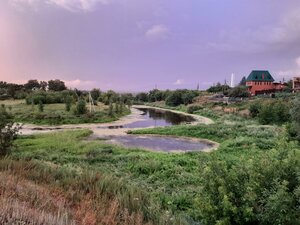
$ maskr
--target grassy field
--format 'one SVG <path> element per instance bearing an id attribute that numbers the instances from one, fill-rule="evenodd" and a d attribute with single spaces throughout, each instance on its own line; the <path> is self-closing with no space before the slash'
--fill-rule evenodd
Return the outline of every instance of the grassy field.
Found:
<path id="1" fill-rule="evenodd" d="M 248 120 L 243 117 L 225 113 L 219 115 L 214 124 L 193 126 L 185 125 L 132 131 L 133 134 L 150 134 L 171 135 L 210 139 L 221 144 L 219 149 L 210 153 L 196 152 L 181 154 L 173 154 L 152 152 L 139 149 L 128 149 L 118 146 L 106 144 L 101 140 L 90 141 L 87 137 L 92 133 L 88 130 L 64 131 L 53 133 L 19 137 L 16 141 L 17 148 L 10 157 L 0 160 L 0 177 L 10 182 L 0 183 L 1 201 L 10 206 L 0 210 L 0 219 L 6 219 L 9 211 L 21 212 L 9 218 L 35 221 L 37 225 L 42 220 L 59 224 L 208 224 L 228 225 L 233 224 L 297 224 L 300 220 L 299 216 L 300 188 L 299 182 L 300 160 L 300 150 L 296 143 L 286 141 L 285 126 L 261 126 L 254 120 Z M 42 199 L 47 197 L 47 204 L 42 204 Z"/>
<path id="2" fill-rule="evenodd" d="M 69 112 L 65 110 L 65 104 L 45 104 L 43 112 L 39 112 L 38 105 L 29 105 L 25 103 L 25 100 L 6 100 L 4 101 L 0 101 L 0 105 L 4 104 L 10 112 L 14 115 L 17 122 L 45 125 L 69 124 L 92 123 L 102 123 L 114 121 L 118 119 L 122 116 L 129 114 L 130 111 L 126 108 L 122 113 L 115 113 L 111 116 L 108 115 L 108 107 L 101 103 L 95 106 L 95 113 L 89 113 L 82 115 L 75 115 L 74 112 L 75 105 L 74 104 Z"/>
<path id="3" fill-rule="evenodd" d="M 242 162 L 250 162 L 254 160 L 258 160 L 277 146 L 277 140 L 283 131 L 279 128 L 269 126 L 265 127 L 246 126 L 240 123 L 232 125 L 216 124 L 208 126 L 204 125 L 192 126 L 180 126 L 136 131 L 133 133 L 149 133 L 207 138 L 220 142 L 220 149 L 209 154 L 204 153 L 171 154 L 150 152 L 137 149 L 124 149 L 118 146 L 109 145 L 100 140 L 96 141 L 90 141 L 84 140 L 91 132 L 84 130 L 61 132 L 32 136 L 22 137 L 17 140 L 18 150 L 14 151 L 11 157 L 15 160 L 27 162 L 35 162 L 41 165 L 58 168 L 64 179 L 70 179 L 68 173 L 81 174 L 99 174 L 110 177 L 112 183 L 112 187 L 108 187 L 101 191 L 115 197 L 123 210 L 128 210 L 129 214 L 136 213 L 149 222 L 156 224 L 190 224 L 203 220 L 203 215 L 199 207 L 199 201 L 205 181 L 203 175 L 212 162 L 223 161 L 232 167 Z M 116 185 L 125 192 L 121 194 L 113 186 Z M 136 199 L 135 203 L 127 202 Z"/>

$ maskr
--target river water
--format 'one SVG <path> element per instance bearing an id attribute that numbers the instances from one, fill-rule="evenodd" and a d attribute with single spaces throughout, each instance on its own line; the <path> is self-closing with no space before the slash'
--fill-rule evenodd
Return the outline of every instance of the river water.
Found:
<path id="1" fill-rule="evenodd" d="M 183 124 L 191 124 L 196 120 L 191 116 L 155 108 L 142 108 L 136 107 L 132 109 L 132 114 L 118 121 L 107 124 L 86 124 L 76 125 L 50 126 L 44 127 L 31 125 L 29 126 L 25 126 L 21 133 L 26 134 L 30 134 L 48 132 L 59 130 L 78 129 L 82 128 L 87 129 L 91 129 L 94 133 L 92 138 L 104 138 L 106 143 L 121 145 L 130 148 L 141 148 L 154 151 L 169 152 L 180 152 L 203 151 L 208 151 L 216 146 L 214 143 L 205 140 L 182 138 L 166 136 L 144 135 L 130 135 L 126 133 L 129 130 L 144 128 L 173 126 Z"/>

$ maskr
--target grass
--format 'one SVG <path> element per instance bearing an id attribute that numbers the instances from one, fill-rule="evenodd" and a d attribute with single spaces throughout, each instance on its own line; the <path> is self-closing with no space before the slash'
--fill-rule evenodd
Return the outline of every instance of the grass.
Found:
<path id="1" fill-rule="evenodd" d="M 130 110 L 126 109 L 123 113 L 114 114 L 113 116 L 108 116 L 108 107 L 103 104 L 99 103 L 95 108 L 95 113 L 89 113 L 82 115 L 75 115 L 74 112 L 75 104 L 68 113 L 65 109 L 65 104 L 44 104 L 44 111 L 40 112 L 37 105 L 27 105 L 24 100 L 6 100 L 4 101 L 0 101 L 0 105 L 3 104 L 7 107 L 10 112 L 14 115 L 16 122 L 29 123 L 43 125 L 71 124 L 90 123 L 102 123 L 114 121 L 118 119 L 122 116 L 129 114 Z"/>
<path id="2" fill-rule="evenodd" d="M 118 183 L 118 187 L 127 187 L 128 184 L 145 192 L 147 201 L 143 200 L 143 207 L 137 211 L 156 224 L 161 224 L 157 221 L 165 220 L 167 225 L 173 222 L 179 224 L 184 222 L 189 223 L 197 218 L 197 206 L 193 196 L 199 195 L 201 188 L 201 176 L 199 176 L 211 159 L 216 157 L 236 164 L 240 157 L 252 159 L 274 147 L 277 136 L 281 130 L 274 127 L 263 127 L 247 126 L 243 123 L 228 125 L 217 123 L 212 125 L 184 126 L 179 126 L 141 130 L 132 133 L 143 134 L 149 133 L 156 134 L 186 136 L 210 139 L 221 143 L 220 149 L 210 154 L 204 153 L 172 154 L 150 152 L 137 149 L 125 149 L 121 147 L 105 144 L 102 140 L 92 141 L 84 140 L 92 131 L 85 130 L 70 131 L 23 137 L 19 138 L 16 143 L 20 148 L 12 154 L 13 159 L 45 162 L 59 166 L 64 170 L 71 169 L 81 174 L 85 171 L 109 175 Z M 125 204 L 120 204 L 133 213 L 137 209 L 129 203 Z M 127 188 L 120 202 L 127 201 L 126 195 L 132 195 L 132 191 L 127 193 Z M 145 194 L 140 194 L 139 199 Z M 111 187 L 106 190 L 114 189 Z M 117 195 L 114 191 L 113 195 Z"/>
<path id="3" fill-rule="evenodd" d="M 121 147 L 107 144 L 102 140 L 88 141 L 87 137 L 92 133 L 88 130 L 63 131 L 52 133 L 29 136 L 23 136 L 16 140 L 17 149 L 12 153 L 11 158 L 0 160 L 0 175 L 3 181 L 9 180 L 16 181 L 5 189 L 4 194 L 0 196 L 0 201 L 7 202 L 13 206 L 5 210 L 1 213 L 7 217 L 9 210 L 22 211 L 25 201 L 33 204 L 24 206 L 31 209 L 23 215 L 13 215 L 17 218 L 31 218 L 38 223 L 40 219 L 47 218 L 47 221 L 56 221 L 57 225 L 66 220 L 70 225 L 74 221 L 79 224 L 200 224 L 211 219 L 203 216 L 200 206 L 210 202 L 203 202 L 203 188 L 213 188 L 213 177 L 207 180 L 210 176 L 211 170 L 216 163 L 225 166 L 215 169 L 216 174 L 221 173 L 224 168 L 225 175 L 229 174 L 231 179 L 240 179 L 239 175 L 235 177 L 230 168 L 241 168 L 241 184 L 250 177 L 247 168 L 256 169 L 255 163 L 259 158 L 264 163 L 269 163 L 264 157 L 268 155 L 272 158 L 272 150 L 277 147 L 277 140 L 284 134 L 284 128 L 275 126 L 260 126 L 254 121 L 230 114 L 220 114 L 214 124 L 191 126 L 187 125 L 159 128 L 137 130 L 130 133 L 137 134 L 154 134 L 183 136 L 209 139 L 220 143 L 219 150 L 209 153 L 195 152 L 183 154 L 172 154 L 144 151 L 140 149 L 125 149 Z M 18 185 L 17 181 L 24 189 L 26 198 L 20 198 L 15 193 L 17 189 L 10 188 Z M 44 197 L 42 193 L 50 196 L 49 205 L 40 208 L 41 201 Z M 61 199 L 67 204 L 60 208 L 54 205 Z M 38 191 L 27 191 L 27 186 L 32 187 Z M 220 177 L 219 182 L 225 182 L 226 178 Z M 39 218 L 40 212 L 39 209 L 46 213 Z M 229 187 L 234 187 L 235 183 L 230 182 Z M 258 171 L 258 182 L 262 173 Z M 45 192 L 39 192 L 40 188 L 45 188 Z M 33 196 L 27 193 L 38 193 Z M 203 207 L 210 211 L 210 207 Z M 66 215 L 63 218 L 57 215 Z M 6 186 L 4 181 L 1 186 Z M 51 193 L 56 193 L 53 197 Z"/>

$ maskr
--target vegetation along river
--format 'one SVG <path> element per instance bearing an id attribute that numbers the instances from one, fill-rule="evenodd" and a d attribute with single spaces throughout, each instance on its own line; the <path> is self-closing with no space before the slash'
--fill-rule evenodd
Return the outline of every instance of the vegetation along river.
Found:
<path id="1" fill-rule="evenodd" d="M 153 107 L 139 106 L 134 106 L 130 115 L 126 116 L 119 120 L 114 122 L 102 124 L 83 124 L 73 125 L 47 126 L 23 125 L 22 134 L 30 134 L 61 130 L 76 129 L 89 129 L 93 131 L 93 135 L 89 138 L 94 139 L 104 139 L 107 143 L 120 145 L 131 148 L 141 148 L 154 151 L 173 152 L 207 151 L 211 151 L 217 147 L 216 143 L 205 140 L 186 138 L 182 138 L 167 136 L 145 135 L 131 135 L 126 133 L 130 130 L 145 128 L 156 127 L 171 126 L 183 124 L 188 124 L 192 125 L 198 123 L 211 123 L 213 122 L 205 118 L 195 116 L 170 110 L 165 110 Z"/>

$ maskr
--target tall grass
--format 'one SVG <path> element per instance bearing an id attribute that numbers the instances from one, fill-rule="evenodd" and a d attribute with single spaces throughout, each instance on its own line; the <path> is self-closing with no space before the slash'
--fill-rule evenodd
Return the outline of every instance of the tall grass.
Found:
<path id="1" fill-rule="evenodd" d="M 15 185 L 9 184 L 1 183 L 1 189 L 3 193 L 12 192 L 7 199 L 0 198 L 5 203 L 12 203 L 5 207 L 0 207 L 1 217 L 4 220 L 20 220 L 27 221 L 28 218 L 32 218 L 34 224 L 44 224 L 40 222 L 44 220 L 46 224 L 72 224 L 73 219 L 75 224 L 134 224 L 184 224 L 178 220 L 170 221 L 171 215 L 163 214 L 158 206 L 151 202 L 147 193 L 140 189 L 132 186 L 110 176 L 97 173 L 90 171 L 83 171 L 79 174 L 74 170 L 68 169 L 53 165 L 45 165 L 45 163 L 34 161 L 25 161 L 21 160 L 17 161 L 8 158 L 0 160 L 0 173 L 4 180 L 11 175 L 15 178 Z M 34 185 L 41 186 L 51 195 L 54 193 L 61 193 L 59 198 L 53 200 L 47 196 L 38 191 L 38 188 L 30 189 L 28 185 L 19 190 L 18 182 L 23 179 L 34 183 Z M 65 202 L 62 208 L 52 206 L 59 203 L 52 203 L 63 197 Z M 28 208 L 20 201 L 14 199 L 23 199 L 23 202 L 28 203 L 33 207 L 22 211 L 22 209 Z M 16 186 L 14 191 L 7 189 Z M 51 214 L 44 212 L 52 210 Z M 16 213 L 10 215 L 11 210 Z M 69 213 L 62 213 L 65 211 L 69 211 Z M 51 222 L 58 221 L 56 223 Z"/>

